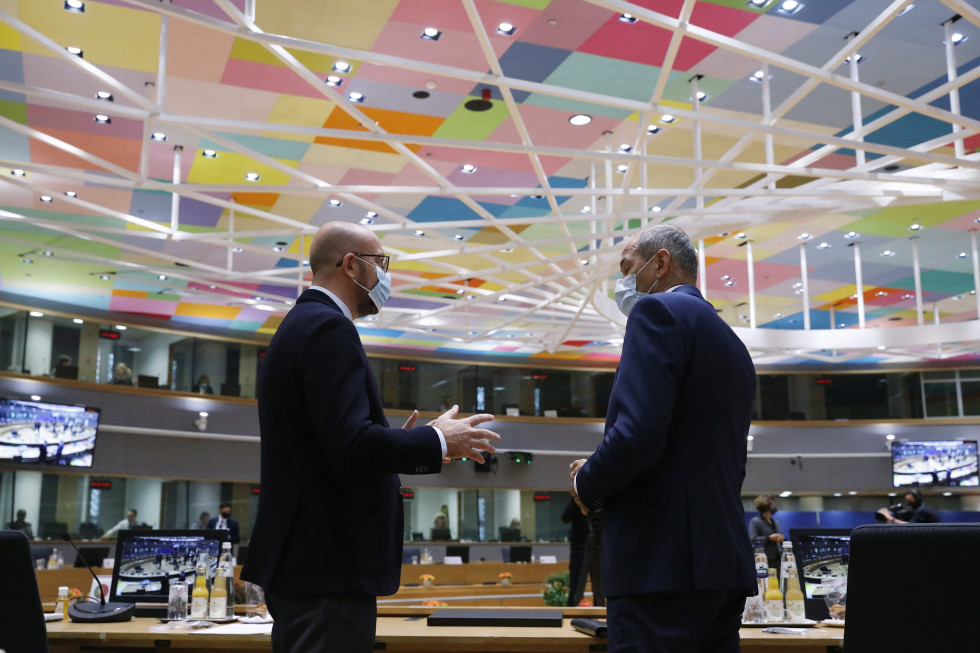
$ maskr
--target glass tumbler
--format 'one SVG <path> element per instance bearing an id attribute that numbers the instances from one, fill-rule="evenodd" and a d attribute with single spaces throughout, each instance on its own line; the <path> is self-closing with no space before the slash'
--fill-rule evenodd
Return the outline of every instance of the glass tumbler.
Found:
<path id="1" fill-rule="evenodd" d="M 246 583 L 246 617 L 253 617 L 268 618 L 268 610 L 265 603 L 264 592 L 261 586 L 251 583 Z"/>
<path id="2" fill-rule="evenodd" d="M 187 584 L 181 581 L 171 581 L 169 588 L 168 613 L 168 620 L 186 620 L 188 613 Z"/>

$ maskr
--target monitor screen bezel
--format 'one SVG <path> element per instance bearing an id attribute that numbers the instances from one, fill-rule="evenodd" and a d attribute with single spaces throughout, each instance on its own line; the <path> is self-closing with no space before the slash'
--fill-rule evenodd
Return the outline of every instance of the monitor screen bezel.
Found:
<path id="1" fill-rule="evenodd" d="M 93 469 L 98 445 L 101 423 L 101 408 L 80 404 L 74 404 L 9 397 L 0 397 L 0 406 L 9 403 L 38 405 L 56 408 L 82 409 L 86 412 L 95 414 L 95 431 L 90 456 L 90 461 L 88 465 L 73 465 L 50 461 L 30 460 L 0 459 L 0 466 L 12 466 L 20 468 L 24 467 L 40 469 L 56 468 L 86 470 Z"/>
<path id="2" fill-rule="evenodd" d="M 815 620 L 829 619 L 829 610 L 823 597 L 811 598 L 806 595 L 805 583 L 800 572 L 802 560 L 800 554 L 802 550 L 801 538 L 809 536 L 827 536 L 850 537 L 854 529 L 844 528 L 791 528 L 788 532 L 792 543 L 801 585 L 800 589 L 804 594 L 804 605 L 806 617 Z"/>
<path id="3" fill-rule="evenodd" d="M 123 553 L 126 542 L 140 538 L 191 537 L 217 541 L 219 545 L 219 551 L 223 542 L 230 541 L 230 531 L 222 529 L 194 529 L 164 530 L 127 529 L 118 531 L 115 550 L 115 563 L 113 567 L 110 588 L 110 601 L 133 603 L 138 607 L 165 607 L 169 599 L 167 594 L 141 596 L 139 601 L 134 601 L 132 596 L 116 594 L 123 560 Z M 209 577 L 213 575 L 213 568 L 209 568 Z M 193 577 L 189 577 L 188 581 L 193 582 Z"/>
<path id="4" fill-rule="evenodd" d="M 980 455 L 978 455 L 978 441 L 973 439 L 966 439 L 962 440 L 895 440 L 890 445 L 892 487 L 897 488 L 930 487 L 980 487 Z M 911 445 L 938 445 L 945 444 L 973 445 L 973 453 L 978 463 L 977 468 L 972 474 L 962 477 L 954 484 L 938 482 L 939 481 L 924 483 L 916 481 L 908 483 L 899 483 L 896 474 L 896 448 Z M 964 485 L 961 481 L 968 478 L 976 478 L 976 484 Z"/>

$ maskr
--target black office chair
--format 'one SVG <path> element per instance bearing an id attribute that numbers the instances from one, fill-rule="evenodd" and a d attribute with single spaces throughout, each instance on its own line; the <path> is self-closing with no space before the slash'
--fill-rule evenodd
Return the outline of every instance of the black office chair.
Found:
<path id="1" fill-rule="evenodd" d="M 0 576 L 0 649 L 10 652 L 45 653 L 49 651 L 46 629 L 29 539 L 20 531 L 0 531 L 0 560 L 4 560 L 4 571 Z"/>
<path id="2" fill-rule="evenodd" d="M 924 651 L 962 650 L 965 643 L 976 640 L 976 591 L 980 581 L 980 567 L 974 558 L 980 547 L 980 524 L 929 524 L 858 526 L 851 535 L 844 643 L 846 653 L 920 653 Z"/>

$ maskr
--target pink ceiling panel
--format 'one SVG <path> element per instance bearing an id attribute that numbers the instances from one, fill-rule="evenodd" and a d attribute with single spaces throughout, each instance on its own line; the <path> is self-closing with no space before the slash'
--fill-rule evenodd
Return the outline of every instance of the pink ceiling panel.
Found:
<path id="1" fill-rule="evenodd" d="M 23 55 L 23 63 L 25 84 L 37 86 L 94 99 L 96 92 L 103 90 L 113 92 L 116 103 L 131 107 L 135 105 L 119 93 L 84 73 L 74 66 L 58 58 L 27 53 Z M 149 80 L 146 73 L 129 69 L 109 66 L 100 66 L 100 70 L 108 74 L 139 95 L 145 96 L 144 82 Z M 110 109 L 114 103 L 105 103 Z M 150 76 L 154 81 L 156 76 Z"/>
<path id="2" fill-rule="evenodd" d="M 31 127 L 45 132 L 51 129 L 57 129 L 63 131 L 86 133 L 95 136 L 104 136 L 138 140 L 142 139 L 142 122 L 134 120 L 111 116 L 112 103 L 106 103 L 106 115 L 110 115 L 111 123 L 107 124 L 97 123 L 94 118 L 95 112 L 78 111 L 28 104 L 28 123 Z"/>
<path id="3" fill-rule="evenodd" d="M 322 99 L 324 95 L 315 90 L 297 74 L 286 67 L 234 59 L 228 59 L 220 83 L 251 89 Z"/>
<path id="4" fill-rule="evenodd" d="M 218 82 L 221 78 L 235 38 L 236 37 L 184 21 L 171 21 L 168 32 L 167 75 L 214 82 Z"/>
<path id="5" fill-rule="evenodd" d="M 617 119 L 599 116 L 593 116 L 592 122 L 585 126 L 574 126 L 567 121 L 572 113 L 533 105 L 524 104 L 520 106 L 520 115 L 531 137 L 534 145 L 542 146 L 584 149 L 592 147 L 597 140 L 602 138 L 604 132 L 613 130 L 622 122 Z M 489 142 L 520 143 L 520 139 L 513 121 L 506 120 L 489 137 Z"/>
<path id="6" fill-rule="evenodd" d="M 172 315 L 178 303 L 177 301 L 157 300 L 134 297 L 119 296 L 113 295 L 110 300 L 109 311 L 120 311 L 130 313 L 136 313 L 156 315 Z"/>
<path id="7" fill-rule="evenodd" d="M 527 155 L 519 153 L 466 150 L 455 148 L 425 147 L 425 154 L 431 152 L 431 160 L 454 162 L 453 170 L 464 162 L 475 165 L 479 168 L 483 167 L 505 169 L 526 173 L 533 173 L 533 169 Z"/>
<path id="8" fill-rule="evenodd" d="M 513 187 L 533 189 L 537 187 L 539 183 L 536 175 L 532 173 L 522 173 L 511 170 L 486 167 L 481 167 L 475 174 L 469 174 L 457 171 L 448 176 L 449 181 L 456 186 L 495 187 Z"/>
<path id="9" fill-rule="evenodd" d="M 966 213 L 958 217 L 936 226 L 938 228 L 942 228 L 966 231 L 970 231 L 980 228 L 978 224 L 980 221 L 980 210 L 975 210 Z"/>
<path id="10" fill-rule="evenodd" d="M 689 23 L 726 36 L 733 36 L 750 24 L 759 16 L 751 12 L 706 2 L 696 3 Z M 690 70 L 714 51 L 716 47 L 686 36 L 682 42 L 672 69 L 686 71 Z"/>
<path id="11" fill-rule="evenodd" d="M 495 0 L 477 0 L 476 5 L 485 30 L 488 36 L 495 54 L 499 57 L 509 46 L 514 40 L 519 39 L 523 31 L 531 25 L 542 14 L 541 10 Z M 503 22 L 509 23 L 518 29 L 512 36 L 497 34 L 496 29 Z"/>
<path id="12" fill-rule="evenodd" d="M 395 21 L 418 24 L 423 27 L 432 26 L 442 31 L 451 30 L 471 31 L 471 24 L 462 2 L 446 2 L 442 0 L 401 0 L 391 15 L 391 21 Z"/>
<path id="13" fill-rule="evenodd" d="M 466 95 L 473 89 L 474 85 L 473 81 L 437 76 L 423 72 L 419 72 L 387 66 L 380 66 L 366 63 L 357 68 L 356 77 L 359 80 L 374 81 L 422 89 L 426 88 L 426 83 L 430 81 L 436 82 L 436 91 Z"/>
<path id="14" fill-rule="evenodd" d="M 639 22 L 630 24 L 619 21 L 616 17 L 612 17 L 577 49 L 581 52 L 653 66 L 662 66 L 671 38 L 671 31 L 647 23 Z"/>
<path id="15" fill-rule="evenodd" d="M 360 185 L 391 185 L 394 175 L 387 173 L 352 168 L 347 171 L 341 179 L 340 184 L 347 185 L 359 184 Z"/>
<path id="16" fill-rule="evenodd" d="M 149 176 L 158 179 L 172 180 L 174 164 L 174 144 L 167 142 L 150 141 L 148 145 L 149 149 Z M 182 140 L 183 150 L 181 158 L 181 178 L 185 183 L 197 153 L 198 138 L 191 142 Z"/>
<path id="17" fill-rule="evenodd" d="M 420 37 L 425 24 L 402 22 L 392 19 L 384 27 L 374 45 L 373 52 L 416 61 L 439 64 L 481 72 L 489 71 L 489 66 L 483 54 L 476 37 L 470 29 L 462 30 L 444 30 L 438 41 L 426 40 Z M 446 3 L 446 7 L 452 6 L 456 3 Z"/>
<path id="18" fill-rule="evenodd" d="M 588 39 L 614 14 L 610 10 L 585 2 L 569 0 L 563 0 L 559 2 L 553 2 L 539 14 L 535 21 L 529 25 L 521 27 L 515 35 L 520 41 L 551 47 L 569 50 L 576 50 Z"/>

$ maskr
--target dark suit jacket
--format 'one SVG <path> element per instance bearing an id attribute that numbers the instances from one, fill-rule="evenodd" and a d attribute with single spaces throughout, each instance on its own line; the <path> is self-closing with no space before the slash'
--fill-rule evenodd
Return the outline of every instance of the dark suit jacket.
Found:
<path id="1" fill-rule="evenodd" d="M 391 595 L 399 588 L 403 531 L 403 510 L 398 473 L 433 473 L 441 470 L 441 446 L 434 428 L 422 425 L 409 430 L 390 428 L 384 416 L 380 394 L 354 324 L 344 316 L 338 306 L 321 291 L 307 289 L 286 316 L 267 349 L 258 380 L 257 393 L 261 439 L 261 492 L 257 517 L 242 578 L 278 593 Z"/>
<path id="2" fill-rule="evenodd" d="M 683 285 L 668 293 L 659 293 L 640 298 L 629 315 L 621 360 L 611 394 L 603 441 L 578 474 L 576 484 L 581 498 L 590 509 L 603 509 L 602 583 L 608 597 L 654 592 L 744 589 L 751 593 L 755 586 L 752 554 L 739 493 L 745 473 L 746 443 L 755 394 L 755 369 L 746 348 L 694 286 Z"/>
<path id="3" fill-rule="evenodd" d="M 232 518 L 227 518 L 227 524 L 230 535 L 230 540 L 232 543 L 236 543 L 240 542 L 240 533 L 238 521 Z M 205 528 L 213 530 L 217 528 L 219 517 L 214 517 L 210 519 Z"/>

